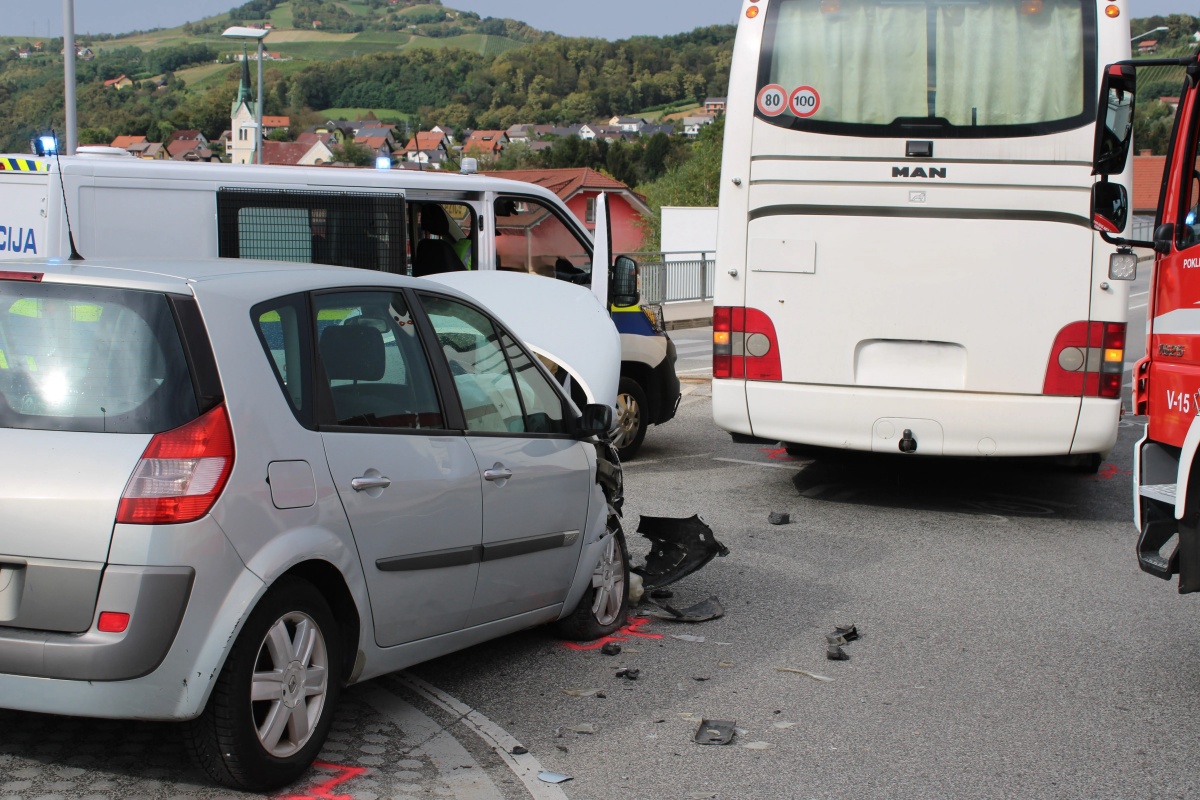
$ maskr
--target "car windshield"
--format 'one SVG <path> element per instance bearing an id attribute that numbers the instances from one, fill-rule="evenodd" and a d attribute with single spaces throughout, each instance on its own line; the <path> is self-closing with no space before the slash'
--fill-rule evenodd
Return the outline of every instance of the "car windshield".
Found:
<path id="1" fill-rule="evenodd" d="M 1082 125 L 1089 121 L 1090 71 L 1095 58 L 1086 44 L 1094 33 L 1094 5 L 1075 0 L 780 0 L 771 6 L 765 29 L 759 87 L 758 115 L 769 122 L 789 127 L 855 135 L 889 135 L 883 128 L 899 124 L 935 124 L 947 135 L 1028 135 Z"/>
<path id="2" fill-rule="evenodd" d="M 197 402 L 179 334 L 166 297 L 158 293 L 16 281 L 0 280 L 0 427 L 118 433 L 155 433 L 177 427 L 198 416 Z"/>

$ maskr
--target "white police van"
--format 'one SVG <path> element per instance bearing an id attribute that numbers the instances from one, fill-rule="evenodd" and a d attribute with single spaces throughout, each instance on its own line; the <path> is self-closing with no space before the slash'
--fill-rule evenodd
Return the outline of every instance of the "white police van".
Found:
<path id="1" fill-rule="evenodd" d="M 649 426 L 672 419 L 680 396 L 673 346 L 653 313 L 644 313 L 638 302 L 636 263 L 624 257 L 612 261 L 605 200 L 597 203 L 597 230 L 606 232 L 594 239 L 554 194 L 537 185 L 477 175 L 431 172 L 144 161 L 115 148 L 84 148 L 74 157 L 0 155 L 0 260 L 35 256 L 68 257 L 74 248 L 86 257 L 131 257 L 174 254 L 184 257 L 227 257 L 321 263 L 419 276 L 437 275 L 470 294 L 470 275 L 454 278 L 453 273 L 497 270 L 543 275 L 590 287 L 621 333 L 621 377 L 617 398 L 591 396 L 584 373 L 595 348 L 542 317 L 536 286 L 501 306 L 498 296 L 480 297 L 504 315 L 552 369 L 566 368 L 559 376 L 580 407 L 588 402 L 615 403 L 617 428 L 613 438 L 623 459 L 634 456 Z"/>

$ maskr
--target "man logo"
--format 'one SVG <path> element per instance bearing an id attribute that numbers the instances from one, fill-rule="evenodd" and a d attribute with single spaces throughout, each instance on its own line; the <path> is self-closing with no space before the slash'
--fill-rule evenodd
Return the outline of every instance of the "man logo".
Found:
<path id="1" fill-rule="evenodd" d="M 924 178 L 929 179 L 940 178 L 944 179 L 948 176 L 946 168 L 931 168 L 927 171 L 922 167 L 918 167 L 910 170 L 910 167 L 892 167 L 892 178 Z"/>

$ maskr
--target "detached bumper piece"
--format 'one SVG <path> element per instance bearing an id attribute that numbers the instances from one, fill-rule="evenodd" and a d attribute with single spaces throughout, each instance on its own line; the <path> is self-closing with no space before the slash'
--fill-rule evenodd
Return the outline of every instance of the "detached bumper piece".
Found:
<path id="1" fill-rule="evenodd" d="M 642 577 L 646 592 L 672 584 L 699 570 L 715 557 L 728 555 L 729 549 L 715 538 L 711 529 L 698 514 L 688 518 L 641 517 L 637 532 L 650 540 L 652 547 L 643 565 L 635 567 L 631 570 Z"/>
<path id="2" fill-rule="evenodd" d="M 1178 590 L 1181 595 L 1200 591 L 1200 528 L 1195 514 L 1184 520 L 1175 519 L 1175 484 L 1142 485 L 1139 490 L 1142 501 L 1142 522 L 1137 547 L 1139 568 L 1152 575 L 1169 581 L 1174 574 L 1179 576 Z M 1163 552 L 1174 537 L 1176 541 L 1170 552 Z"/>

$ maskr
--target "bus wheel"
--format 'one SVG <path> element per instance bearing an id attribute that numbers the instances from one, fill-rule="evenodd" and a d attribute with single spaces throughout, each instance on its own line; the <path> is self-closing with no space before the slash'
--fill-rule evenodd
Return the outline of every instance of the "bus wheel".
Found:
<path id="1" fill-rule="evenodd" d="M 636 381 L 626 376 L 620 379 L 617 401 L 617 430 L 612 441 L 622 462 L 630 460 L 637 454 L 644 439 L 648 422 L 648 405 L 644 391 Z"/>

